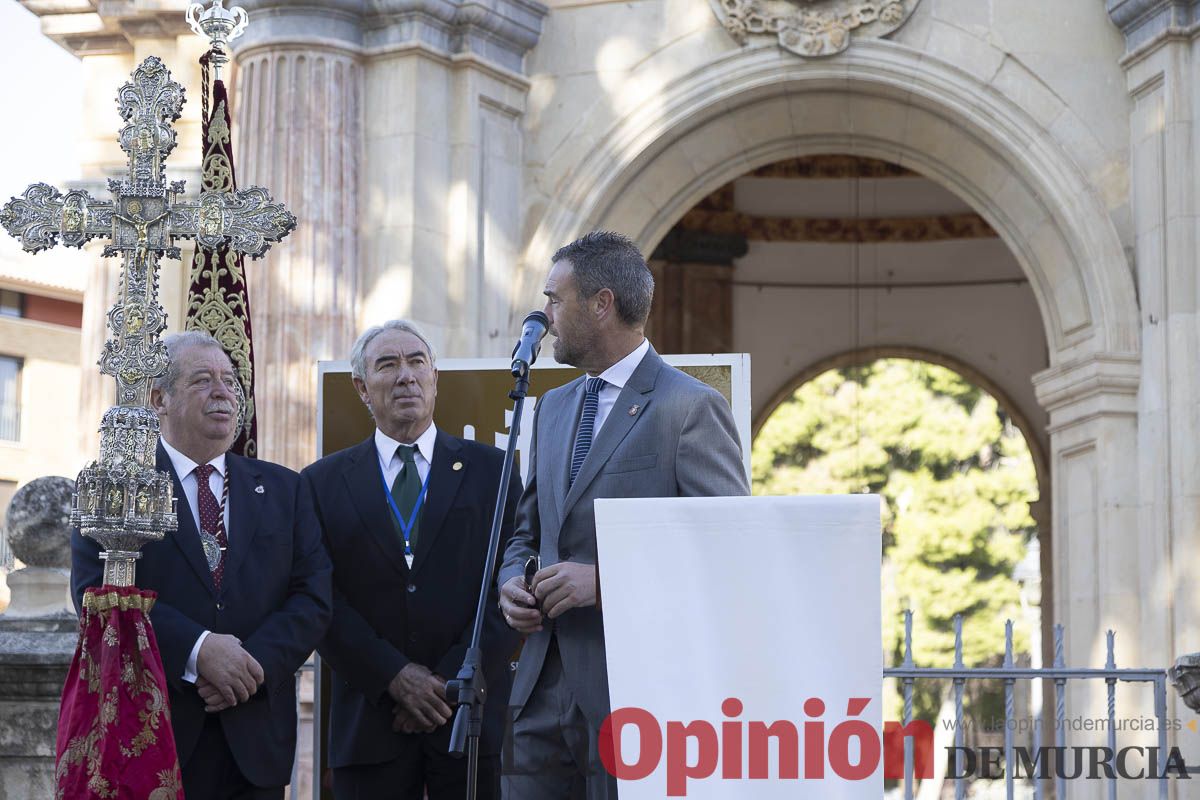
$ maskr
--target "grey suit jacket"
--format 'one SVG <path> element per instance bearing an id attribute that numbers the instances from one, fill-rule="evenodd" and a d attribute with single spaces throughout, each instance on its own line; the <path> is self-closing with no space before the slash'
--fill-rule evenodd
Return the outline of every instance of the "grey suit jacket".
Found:
<path id="1" fill-rule="evenodd" d="M 521 574 L 528 555 L 540 553 L 542 568 L 562 561 L 595 564 L 597 557 L 593 504 L 596 498 L 699 496 L 743 496 L 749 493 L 731 407 L 716 390 L 670 366 L 651 347 L 627 383 L 597 435 L 574 483 L 568 489 L 570 460 L 583 400 L 583 377 L 544 395 L 535 410 L 532 453 L 528 483 L 517 509 L 514 535 L 506 550 L 499 578 L 500 585 Z M 540 674 L 552 633 L 557 637 L 565 678 L 589 723 L 598 728 L 610 711 L 602 613 L 594 607 L 572 609 L 526 639 L 510 700 L 517 716 L 528 700 Z"/>

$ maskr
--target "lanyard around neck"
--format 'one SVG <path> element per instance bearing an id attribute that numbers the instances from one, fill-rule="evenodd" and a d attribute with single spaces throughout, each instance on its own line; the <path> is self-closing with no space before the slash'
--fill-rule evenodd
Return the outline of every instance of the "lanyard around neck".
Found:
<path id="1" fill-rule="evenodd" d="M 412 555 L 410 536 L 415 525 L 426 495 L 429 478 L 432 473 L 432 467 L 422 483 L 421 489 L 411 515 L 407 520 L 405 520 L 393 498 L 391 488 L 388 484 L 382 463 L 379 463 L 380 474 L 388 504 L 394 519 L 400 528 L 404 538 L 405 552 L 406 557 Z M 411 466 L 416 469 L 415 459 Z M 408 469 L 407 463 L 402 469 Z"/>

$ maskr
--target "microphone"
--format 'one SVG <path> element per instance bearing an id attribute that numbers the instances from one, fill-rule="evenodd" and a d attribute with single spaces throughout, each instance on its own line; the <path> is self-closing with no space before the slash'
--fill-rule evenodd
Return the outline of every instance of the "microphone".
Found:
<path id="1" fill-rule="evenodd" d="M 549 324 L 548 316 L 541 311 L 533 311 L 524 320 L 520 338 L 513 352 L 513 359 L 511 367 L 511 372 L 514 377 L 520 378 L 527 375 L 531 365 L 535 362 L 539 352 L 542 338 L 546 335 Z"/>

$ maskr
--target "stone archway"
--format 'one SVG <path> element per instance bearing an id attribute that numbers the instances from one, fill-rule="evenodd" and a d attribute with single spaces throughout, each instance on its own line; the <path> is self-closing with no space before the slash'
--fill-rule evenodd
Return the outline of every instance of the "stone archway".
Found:
<path id="1" fill-rule="evenodd" d="M 1034 88 L 1016 84 L 1003 93 L 947 63 L 886 42 L 862 42 L 835 60 L 807 63 L 771 48 L 736 51 L 673 83 L 619 120 L 565 176 L 529 242 L 525 264 L 545 264 L 556 246 L 591 228 L 611 228 L 630 234 L 648 253 L 686 211 L 709 192 L 748 171 L 780 159 L 834 152 L 876 158 L 907 166 L 950 189 L 986 218 L 1011 250 L 1029 280 L 1039 306 L 1049 348 L 1049 368 L 1033 377 L 1039 401 L 1050 416 L 1053 553 L 1056 621 L 1066 625 L 1068 664 L 1102 664 L 1105 628 L 1115 628 L 1131 661 L 1153 662 L 1162 656 L 1144 649 L 1143 627 L 1163 625 L 1140 599 L 1140 586 L 1119 578 L 1131 565 L 1159 556 L 1139 551 L 1128 533 L 1137 523 L 1137 391 L 1139 376 L 1138 304 L 1130 269 L 1116 229 L 1096 191 L 1062 142 L 1077 134 L 1075 119 L 1056 124 L 1053 134 L 1013 99 Z M 525 270 L 530 295 L 542 270 Z M 596 130 L 593 121 L 584 119 L 579 129 Z"/>
<path id="2" fill-rule="evenodd" d="M 1099 354 L 1135 357 L 1138 351 L 1138 320 L 1135 290 L 1118 234 L 1092 187 L 1060 142 L 1011 99 L 951 66 L 883 42 L 861 42 L 835 62 L 803 62 L 769 48 L 734 52 L 675 84 L 622 119 L 571 173 L 542 218 L 527 250 L 526 263 L 543 264 L 556 246 L 579 231 L 603 226 L 622 230 L 650 250 L 684 212 L 712 189 L 756 167 L 790 157 L 833 152 L 877 158 L 907 166 L 947 187 L 975 207 L 1003 237 L 1029 277 L 1043 314 L 1053 367 Z"/>

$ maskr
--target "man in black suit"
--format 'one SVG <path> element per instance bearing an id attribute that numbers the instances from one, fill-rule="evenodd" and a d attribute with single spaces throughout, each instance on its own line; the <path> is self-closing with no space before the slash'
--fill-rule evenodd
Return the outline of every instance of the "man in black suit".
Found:
<path id="1" fill-rule="evenodd" d="M 241 393 L 231 362 L 216 340 L 204 333 L 188 332 L 165 337 L 170 359 L 169 370 L 152 389 L 151 404 L 160 417 L 161 433 L 156 466 L 172 475 L 179 522 L 177 532 L 144 547 L 137 568 L 137 585 L 159 594 L 150 614 L 166 673 L 173 731 L 187 800 L 281 800 L 291 776 L 297 729 L 295 675 L 325 630 L 331 614 L 331 570 L 307 492 L 301 491 L 299 476 L 285 467 L 225 452 L 235 439 Z M 78 609 L 85 588 L 101 585 L 102 571 L 98 543 L 73 532 L 72 590 Z"/>
<path id="2" fill-rule="evenodd" d="M 319 460 L 301 473 L 311 491 L 334 567 L 334 617 L 318 653 L 333 669 L 329 754 L 335 798 L 461 799 L 466 793 L 466 762 L 448 755 L 452 713 L 445 691 L 446 680 L 455 677 L 470 642 L 503 458 L 499 449 L 446 434 L 433 424 L 438 377 L 433 351 L 425 337 L 410 323 L 395 320 L 365 331 L 354 346 L 351 360 L 354 385 L 376 422 L 376 431 L 362 443 Z M 519 638 L 500 617 L 494 583 L 483 632 L 484 673 L 488 690 L 481 747 L 478 797 L 498 797 L 499 750 L 510 685 L 509 660 Z M 510 483 L 499 552 L 509 539 L 521 486 L 515 472 Z"/>

